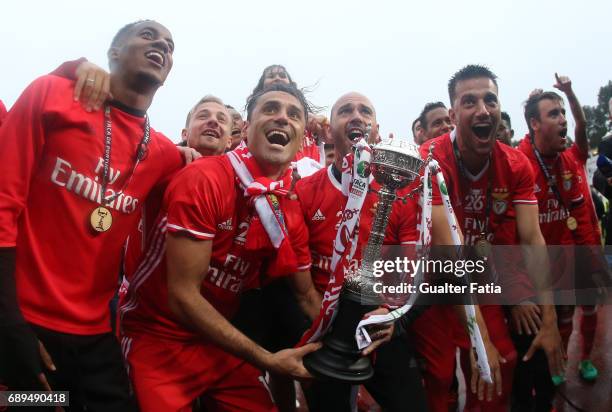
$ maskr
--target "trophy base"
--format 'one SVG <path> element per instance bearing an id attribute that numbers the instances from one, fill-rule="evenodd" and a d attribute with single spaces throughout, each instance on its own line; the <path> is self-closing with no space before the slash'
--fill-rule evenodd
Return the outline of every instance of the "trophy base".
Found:
<path id="1" fill-rule="evenodd" d="M 348 357 L 344 354 L 330 350 L 326 347 L 323 348 L 304 357 L 303 362 L 307 370 L 316 378 L 320 380 L 330 380 L 339 381 L 352 384 L 361 384 L 372 378 L 374 371 L 369 357 L 358 356 L 356 359 L 353 357 Z"/>
<path id="2" fill-rule="evenodd" d="M 362 296 L 345 289 L 340 297 L 338 312 L 331 331 L 324 339 L 322 348 L 305 356 L 303 360 L 304 366 L 315 378 L 323 380 L 335 380 L 353 384 L 363 383 L 371 378 L 374 373 L 370 358 L 362 356 L 355 341 L 355 333 L 357 325 L 365 313 L 369 312 L 377 308 L 379 304 L 362 304 Z"/>

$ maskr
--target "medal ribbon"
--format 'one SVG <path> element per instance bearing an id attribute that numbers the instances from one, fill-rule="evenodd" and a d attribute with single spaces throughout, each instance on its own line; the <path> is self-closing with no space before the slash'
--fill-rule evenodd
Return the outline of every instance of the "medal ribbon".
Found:
<path id="1" fill-rule="evenodd" d="M 490 217 L 490 213 L 492 206 L 492 183 L 493 179 L 492 174 L 493 166 L 492 161 L 493 157 L 489 154 L 487 181 L 487 188 L 485 196 L 485 202 L 484 223 L 480 235 L 486 242 L 489 231 L 488 229 Z M 469 176 L 462 161 L 459 150 L 456 135 L 453 140 L 453 148 L 454 154 L 460 174 L 464 178 L 469 182 L 470 180 Z M 459 179 L 461 180 L 460 186 L 461 190 L 462 202 L 465 198 L 465 194 L 463 190 L 463 179 Z M 478 226 L 480 226 L 480 222 L 478 222 Z M 476 218 L 477 222 L 478 218 Z"/>
<path id="2" fill-rule="evenodd" d="M 106 197 L 106 192 L 109 181 L 111 156 L 112 138 L 112 126 L 110 105 L 105 105 L 105 141 L 103 159 L 103 171 L 99 203 L 104 206 L 115 200 L 118 196 L 122 194 L 131 181 L 139 162 L 144 159 L 150 139 L 150 130 L 149 117 L 145 115 L 144 133 L 136 152 L 136 159 L 128 176 L 121 188 L 110 197 Z"/>
<path id="3" fill-rule="evenodd" d="M 559 203 L 562 207 L 565 213 L 567 218 L 570 218 L 571 216 L 569 209 L 566 205 L 559 191 L 557 186 L 557 182 L 553 178 L 549 172 L 547 167 L 544 162 L 541 154 L 536 147 L 534 142 L 534 138 L 530 135 L 530 142 L 539 166 L 546 179 L 548 187 L 552 190 L 555 196 Z"/>

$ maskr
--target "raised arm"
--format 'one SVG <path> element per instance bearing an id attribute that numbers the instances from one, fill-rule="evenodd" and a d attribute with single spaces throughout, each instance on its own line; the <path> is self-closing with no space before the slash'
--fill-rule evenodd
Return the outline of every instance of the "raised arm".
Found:
<path id="1" fill-rule="evenodd" d="M 566 76 L 559 76 L 556 72 L 555 75 L 556 82 L 554 86 L 565 94 L 568 100 L 575 123 L 575 130 L 574 134 L 576 145 L 585 158 L 588 157 L 588 153 L 589 147 L 586 132 L 586 119 L 582 108 L 573 90 L 571 80 Z"/>

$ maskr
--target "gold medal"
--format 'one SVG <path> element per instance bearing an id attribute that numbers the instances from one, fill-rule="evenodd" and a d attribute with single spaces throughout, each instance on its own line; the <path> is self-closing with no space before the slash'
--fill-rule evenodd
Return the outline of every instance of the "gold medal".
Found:
<path id="1" fill-rule="evenodd" d="M 567 227 L 572 231 L 576 229 L 578 225 L 577 221 L 574 217 L 570 216 L 566 221 Z"/>
<path id="2" fill-rule="evenodd" d="M 105 232 L 111 228 L 113 220 L 112 215 L 109 209 L 103 206 L 99 206 L 93 210 L 90 216 L 90 223 L 92 228 L 97 232 Z"/>
<path id="3" fill-rule="evenodd" d="M 491 244 L 486 238 L 482 237 L 476 242 L 475 247 L 476 252 L 478 256 L 483 257 L 488 257 L 491 251 Z"/>

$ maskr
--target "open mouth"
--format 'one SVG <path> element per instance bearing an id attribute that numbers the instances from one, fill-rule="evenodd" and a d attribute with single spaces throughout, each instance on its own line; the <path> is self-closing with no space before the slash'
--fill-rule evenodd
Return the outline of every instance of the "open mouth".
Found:
<path id="1" fill-rule="evenodd" d="M 475 135 L 481 140 L 485 140 L 489 139 L 491 135 L 492 127 L 490 124 L 479 124 L 472 126 L 472 130 Z"/>
<path id="2" fill-rule="evenodd" d="M 154 63 L 160 67 L 163 67 L 165 62 L 165 58 L 164 58 L 163 54 L 158 51 L 150 51 L 145 54 L 146 58 Z"/>
<path id="3" fill-rule="evenodd" d="M 354 127 L 348 130 L 348 138 L 353 142 L 354 142 L 364 137 L 364 133 L 363 129 Z"/>
<path id="4" fill-rule="evenodd" d="M 211 129 L 207 129 L 202 132 L 202 136 L 206 136 L 216 138 L 214 139 L 218 139 L 220 138 L 220 134 L 215 130 Z"/>
<path id="5" fill-rule="evenodd" d="M 267 132 L 266 135 L 267 140 L 272 144 L 277 144 L 282 146 L 286 146 L 289 142 L 289 137 L 287 133 L 281 130 L 275 129 L 274 129 Z"/>
<path id="6" fill-rule="evenodd" d="M 231 135 L 235 137 L 241 135 L 241 130 L 239 129 L 234 129 L 231 131 Z"/>
<path id="7" fill-rule="evenodd" d="M 560 137 L 565 138 L 567 135 L 567 128 L 563 128 L 559 133 Z"/>

